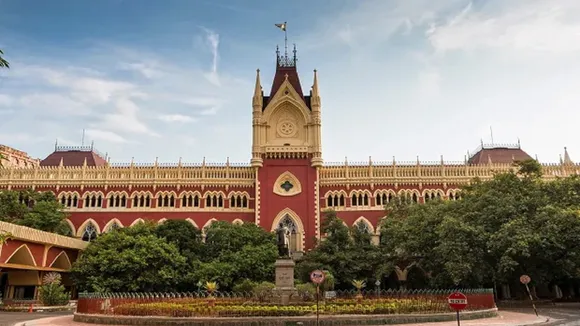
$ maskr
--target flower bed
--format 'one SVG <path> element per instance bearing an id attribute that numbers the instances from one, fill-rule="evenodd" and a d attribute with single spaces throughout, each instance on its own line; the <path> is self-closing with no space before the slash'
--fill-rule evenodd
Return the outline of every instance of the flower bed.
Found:
<path id="1" fill-rule="evenodd" d="M 232 302 L 223 302 L 217 301 L 214 306 L 210 306 L 204 301 L 199 300 L 195 301 L 143 303 L 130 303 L 118 305 L 112 309 L 112 314 L 128 316 L 156 316 L 179 317 L 245 317 L 268 316 L 305 316 L 315 314 L 317 305 L 310 303 L 299 303 L 286 306 L 271 304 L 262 304 L 254 302 L 243 304 Z M 379 300 L 363 300 L 360 304 L 353 300 L 339 300 L 319 304 L 319 314 L 324 315 L 345 315 L 349 314 L 358 315 L 427 313 L 449 312 L 448 305 L 443 305 L 439 302 L 427 300 L 416 301 L 407 299 L 383 299 Z"/>

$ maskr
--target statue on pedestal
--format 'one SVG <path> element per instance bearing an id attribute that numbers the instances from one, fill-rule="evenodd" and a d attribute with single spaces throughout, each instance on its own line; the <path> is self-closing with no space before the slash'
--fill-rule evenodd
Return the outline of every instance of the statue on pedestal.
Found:
<path id="1" fill-rule="evenodd" d="M 286 226 L 277 229 L 277 237 L 278 249 L 279 257 L 282 258 L 290 258 L 290 231 Z"/>

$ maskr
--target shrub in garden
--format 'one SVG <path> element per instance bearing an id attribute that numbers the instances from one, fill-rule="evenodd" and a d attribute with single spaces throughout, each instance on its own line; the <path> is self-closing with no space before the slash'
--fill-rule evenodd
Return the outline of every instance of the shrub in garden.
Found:
<path id="1" fill-rule="evenodd" d="M 258 301 L 263 302 L 267 301 L 273 295 L 273 291 L 276 285 L 270 282 L 262 282 L 255 287 L 254 288 L 254 292 L 258 300 Z"/>
<path id="2" fill-rule="evenodd" d="M 253 292 L 255 287 L 258 285 L 257 283 L 247 279 L 244 279 L 244 280 L 240 282 L 233 286 L 232 290 L 234 291 L 232 292 L 243 293 L 249 293 Z"/>
<path id="3" fill-rule="evenodd" d="M 53 306 L 66 305 L 68 302 L 70 297 L 69 293 L 66 293 L 64 287 L 61 283 L 61 275 L 57 273 L 52 272 L 47 274 L 43 277 L 43 283 L 39 290 L 40 300 L 44 306 Z"/>

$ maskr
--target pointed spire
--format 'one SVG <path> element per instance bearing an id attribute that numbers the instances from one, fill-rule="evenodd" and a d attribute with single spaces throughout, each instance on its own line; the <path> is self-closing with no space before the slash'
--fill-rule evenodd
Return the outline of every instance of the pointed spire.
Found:
<path id="1" fill-rule="evenodd" d="M 441 160 L 441 165 L 444 165 L 444 159 L 442 154 L 440 158 Z"/>
<path id="2" fill-rule="evenodd" d="M 563 159 L 561 154 L 559 156 L 559 160 L 561 166 L 563 163 Z"/>
<path id="3" fill-rule="evenodd" d="M 535 154 L 535 158 L 536 162 L 539 162 L 538 156 L 539 155 Z"/>
<path id="4" fill-rule="evenodd" d="M 229 155 L 226 160 L 226 166 L 230 166 L 230 162 Z"/>
<path id="5" fill-rule="evenodd" d="M 573 161 L 571 159 L 567 150 L 567 147 L 564 147 L 564 164 L 573 164 Z"/>
<path id="6" fill-rule="evenodd" d="M 87 167 L 87 158 L 86 157 L 84 158 L 83 167 Z"/>
<path id="7" fill-rule="evenodd" d="M 182 164 L 182 157 L 179 157 L 178 166 L 180 166 L 181 168 Z"/>
<path id="8" fill-rule="evenodd" d="M 464 158 L 464 164 L 467 165 L 468 163 L 468 155 L 465 155 Z"/>
<path id="9" fill-rule="evenodd" d="M 318 70 L 314 69 L 314 77 L 312 89 L 312 96 L 319 96 L 318 82 L 317 75 L 317 71 Z"/>
<path id="10" fill-rule="evenodd" d="M 55 146 L 54 150 L 56 153 L 58 146 L 58 137 L 55 142 Z"/>
<path id="11" fill-rule="evenodd" d="M 157 167 L 158 165 L 158 157 L 156 157 L 155 160 L 154 166 Z"/>
<path id="12" fill-rule="evenodd" d="M 258 68 L 256 71 L 256 76 L 255 89 L 252 102 L 255 111 L 260 110 L 262 110 L 261 109 L 263 105 L 263 93 L 261 85 L 260 75 L 260 71 Z"/>
<path id="13" fill-rule="evenodd" d="M 134 166 L 134 157 L 131 158 L 130 166 Z"/>
<path id="14" fill-rule="evenodd" d="M 369 165 L 372 165 L 372 159 L 370 155 L 369 158 Z"/>
<path id="15" fill-rule="evenodd" d="M 59 167 L 63 167 L 64 166 L 64 162 L 62 156 L 59 163 Z"/>

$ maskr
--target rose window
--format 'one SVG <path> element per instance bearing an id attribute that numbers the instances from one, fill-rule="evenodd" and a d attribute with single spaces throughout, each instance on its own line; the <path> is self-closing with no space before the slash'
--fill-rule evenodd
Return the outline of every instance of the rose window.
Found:
<path id="1" fill-rule="evenodd" d="M 293 123 L 289 122 L 283 122 L 280 126 L 280 132 L 285 135 L 289 135 L 293 134 L 294 130 L 295 130 L 294 125 Z"/>

